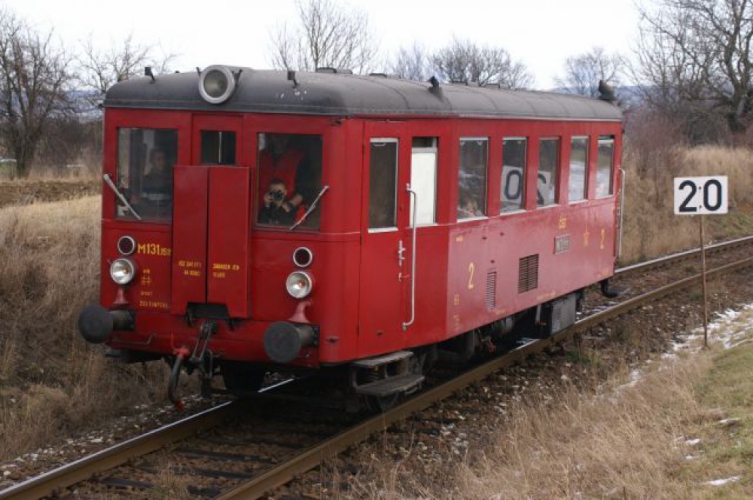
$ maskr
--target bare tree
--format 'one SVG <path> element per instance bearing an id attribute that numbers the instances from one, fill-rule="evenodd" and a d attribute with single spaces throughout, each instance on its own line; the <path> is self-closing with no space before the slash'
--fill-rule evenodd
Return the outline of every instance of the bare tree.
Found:
<path id="1" fill-rule="evenodd" d="M 431 57 L 421 45 L 416 42 L 409 48 L 400 48 L 395 59 L 391 65 L 391 72 L 402 79 L 418 81 L 426 81 L 431 77 L 433 68 L 431 61 Z"/>
<path id="2" fill-rule="evenodd" d="M 290 26 L 286 24 L 280 25 L 272 35 L 272 48 L 271 64 L 278 69 L 297 69 L 310 71 L 320 67 L 345 68 L 360 73 L 369 71 L 373 66 L 378 53 L 378 47 L 372 32 L 368 16 L 364 11 L 348 9 L 332 0 L 296 0 L 298 15 L 297 24 Z"/>
<path id="3" fill-rule="evenodd" d="M 62 49 L 56 45 L 52 32 L 37 32 L 8 9 L 0 10 L 0 141 L 5 149 L 16 158 L 16 172 L 19 177 L 26 177 L 45 129 L 54 118 L 71 112 L 67 89 L 70 78 L 68 71 L 70 60 Z"/>
<path id="4" fill-rule="evenodd" d="M 157 53 L 155 46 L 137 43 L 131 34 L 119 44 L 114 44 L 106 48 L 100 48 L 96 46 L 91 38 L 82 43 L 82 52 L 77 59 L 79 70 L 79 80 L 82 86 L 88 90 L 87 99 L 93 105 L 98 104 L 103 98 L 108 89 L 117 82 L 127 80 L 141 74 L 146 66 L 152 66 L 155 73 L 164 73 L 169 71 L 169 66 L 176 56 L 172 53 Z"/>
<path id="5" fill-rule="evenodd" d="M 745 132 L 750 123 L 750 114 L 753 103 L 753 60 L 751 53 L 751 41 L 753 37 L 753 0 L 658 0 L 652 8 L 640 7 L 642 20 L 641 38 L 636 51 L 638 62 L 637 73 L 654 102 L 660 101 L 667 106 L 689 105 L 701 110 L 712 110 L 726 120 L 728 129 L 735 134 Z"/>
<path id="6" fill-rule="evenodd" d="M 510 55 L 504 48 L 498 47 L 481 46 L 468 40 L 454 39 L 449 45 L 435 53 L 432 57 L 433 65 L 444 79 L 450 81 L 456 81 L 475 82 L 481 85 L 496 84 L 509 89 L 530 88 L 535 80 L 523 63 L 513 61 Z"/>
<path id="7" fill-rule="evenodd" d="M 594 97 L 599 97 L 598 85 L 601 80 L 613 86 L 618 86 L 623 68 L 623 60 L 618 54 L 607 54 L 602 47 L 593 47 L 590 51 L 566 59 L 564 75 L 555 79 L 556 84 L 562 92 L 577 94 Z"/>

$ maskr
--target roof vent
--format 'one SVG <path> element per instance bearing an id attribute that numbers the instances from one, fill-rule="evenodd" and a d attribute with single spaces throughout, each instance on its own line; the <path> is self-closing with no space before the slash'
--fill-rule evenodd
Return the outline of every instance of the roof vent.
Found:
<path id="1" fill-rule="evenodd" d="M 353 71 L 351 69 L 347 69 L 328 67 L 317 67 L 315 71 L 316 73 L 339 74 L 353 74 Z"/>
<path id="2" fill-rule="evenodd" d="M 599 99 L 609 102 L 613 102 L 616 100 L 615 93 L 615 88 L 606 83 L 604 80 L 600 80 L 598 86 L 599 95 Z"/>

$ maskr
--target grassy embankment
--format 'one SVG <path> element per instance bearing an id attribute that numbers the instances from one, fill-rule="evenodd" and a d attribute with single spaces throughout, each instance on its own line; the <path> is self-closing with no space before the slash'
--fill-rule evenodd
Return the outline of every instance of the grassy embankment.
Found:
<path id="1" fill-rule="evenodd" d="M 687 355 L 649 370 L 640 380 L 631 379 L 624 373 L 590 391 L 563 384 L 563 392 L 554 402 L 532 396 L 511 406 L 508 423 L 491 441 L 490 450 L 446 471 L 452 492 L 401 469 L 400 463 L 374 462 L 376 482 L 355 482 L 353 491 L 341 493 L 340 497 L 400 500 L 409 498 L 523 500 L 603 498 L 608 499 L 753 499 L 753 474 L 750 467 L 753 454 L 753 342 L 753 311 L 748 311 L 744 327 L 748 332 L 748 339 L 726 352 L 717 346 L 709 352 Z M 448 455 L 447 464 L 458 463 Z"/>
<path id="2" fill-rule="evenodd" d="M 99 273 L 99 230 L 100 202 L 98 197 L 86 197 L 75 200 L 0 208 L 0 355 L 0 460 L 12 458 L 21 452 L 34 450 L 80 428 L 94 424 L 135 405 L 150 401 L 156 390 L 162 398 L 163 382 L 156 384 L 154 370 L 120 366 L 103 358 L 103 349 L 87 347 L 75 328 L 76 316 L 83 306 L 97 300 Z"/>

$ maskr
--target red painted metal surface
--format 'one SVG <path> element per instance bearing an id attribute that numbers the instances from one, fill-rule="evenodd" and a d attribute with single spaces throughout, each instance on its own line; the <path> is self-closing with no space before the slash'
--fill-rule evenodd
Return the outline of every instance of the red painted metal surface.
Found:
<path id="1" fill-rule="evenodd" d="M 276 115 L 217 116 L 194 113 L 106 109 L 104 172 L 116 174 L 118 127 L 172 128 L 178 131 L 178 158 L 175 167 L 173 225 L 115 220 L 115 199 L 108 189 L 103 190 L 103 221 L 101 302 L 110 308 L 118 290 L 109 277 L 109 262 L 117 257 L 116 240 L 127 233 L 135 238 L 140 248 L 132 257 L 139 269 L 136 281 L 125 289 L 125 296 L 136 313 L 136 330 L 114 333 L 110 346 L 170 354 L 174 348 L 194 344 L 199 326 L 188 324 L 183 316 L 188 302 L 224 303 L 237 320 L 231 332 L 223 321 L 209 346 L 218 357 L 267 363 L 261 339 L 268 324 L 290 318 L 299 302 L 286 293 L 285 279 L 296 267 L 291 258 L 295 249 L 304 245 L 315 254 L 308 271 L 315 281 L 306 315 L 320 330 L 320 345 L 306 349 L 293 364 L 314 367 L 437 342 L 601 280 L 613 274 L 617 228 L 618 188 L 612 197 L 595 199 L 598 136 L 615 135 L 614 179 L 619 189 L 621 123 L 453 119 L 406 119 L 394 121 L 353 117 L 341 119 Z M 319 230 L 262 227 L 254 224 L 258 201 L 257 134 L 263 133 L 321 134 L 323 147 L 322 185 L 330 186 L 320 203 L 321 221 Z M 368 142 L 371 137 L 399 139 L 398 228 L 389 232 L 368 233 Z M 412 237 L 408 219 L 410 202 L 405 187 L 410 178 L 412 137 L 438 137 L 438 164 L 436 224 L 417 229 L 416 270 L 410 269 Z M 461 137 L 489 137 L 486 218 L 457 222 L 459 143 Z M 528 137 L 528 159 L 526 211 L 500 215 L 502 138 Z M 538 140 L 543 137 L 560 137 L 559 204 L 544 208 L 536 208 Z M 200 130 L 234 130 L 237 134 L 236 166 L 197 166 L 200 155 Z M 588 200 L 571 204 L 567 199 L 570 136 L 589 136 Z M 538 254 L 538 284 L 533 290 L 519 292 L 519 259 Z M 410 286 L 416 280 L 416 323 L 403 331 L 401 326 L 410 313 Z M 180 261 L 202 262 L 200 276 L 185 276 Z M 407 250 L 402 266 L 396 257 L 400 239 Z"/>
<path id="2" fill-rule="evenodd" d="M 231 318 L 245 318 L 249 316 L 249 295 L 250 281 L 254 277 L 249 275 L 250 256 L 249 249 L 250 207 L 250 182 L 249 169 L 236 167 L 218 166 L 209 169 L 209 218 L 207 272 L 207 302 L 226 305 Z"/>
<path id="3" fill-rule="evenodd" d="M 175 166 L 174 170 L 173 197 L 174 215 L 172 225 L 172 288 L 173 292 L 171 313 L 181 315 L 185 314 L 189 303 L 203 303 L 207 300 L 206 285 L 208 269 L 207 260 L 208 202 L 209 168 L 202 166 Z"/>

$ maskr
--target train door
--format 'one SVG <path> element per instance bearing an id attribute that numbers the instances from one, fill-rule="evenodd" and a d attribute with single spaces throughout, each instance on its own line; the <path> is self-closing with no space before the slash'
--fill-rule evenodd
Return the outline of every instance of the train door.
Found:
<path id="1" fill-rule="evenodd" d="M 359 316 L 359 355 L 366 356 L 401 348 L 405 344 L 404 282 L 411 279 L 411 259 L 406 227 L 408 222 L 407 159 L 410 144 L 404 144 L 400 136 L 401 124 L 381 122 L 366 125 L 364 140 L 364 157 L 363 161 L 361 270 Z"/>
<path id="2" fill-rule="evenodd" d="M 242 117 L 202 115 L 194 117 L 192 129 L 192 144 L 191 165 L 175 166 L 173 220 L 173 312 L 181 314 L 189 307 L 202 307 L 214 316 L 225 316 L 233 318 L 249 317 L 249 290 L 250 170 L 241 157 Z"/>

